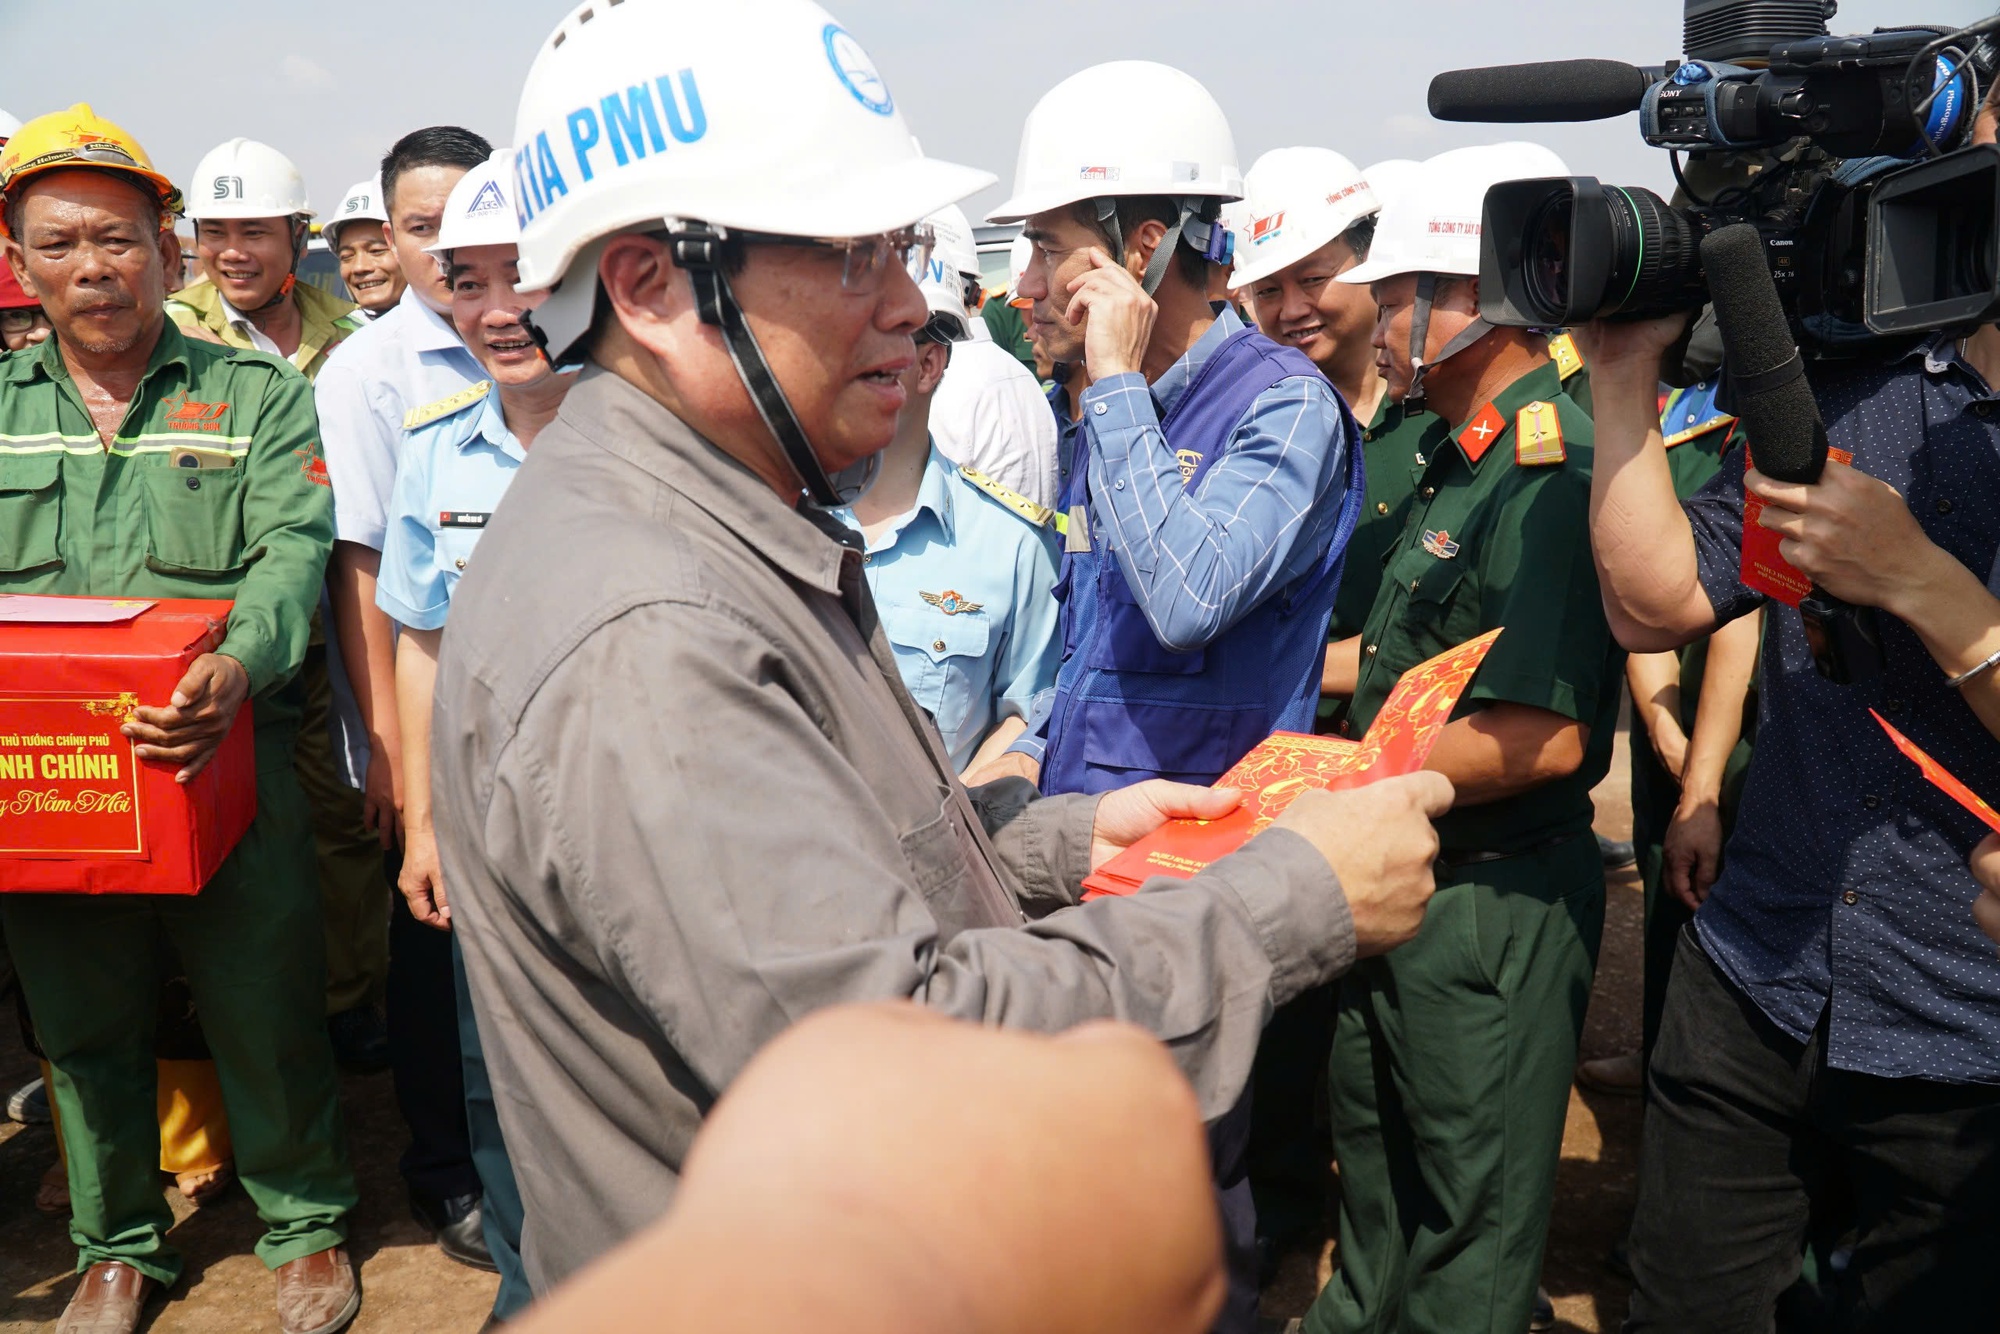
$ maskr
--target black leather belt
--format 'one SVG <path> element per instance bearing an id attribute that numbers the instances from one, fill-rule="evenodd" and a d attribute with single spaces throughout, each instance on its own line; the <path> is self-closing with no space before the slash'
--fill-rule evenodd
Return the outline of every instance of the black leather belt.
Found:
<path id="1" fill-rule="evenodd" d="M 1437 859 L 1438 865 L 1447 869 L 1456 869 L 1471 865 L 1494 862 L 1522 857 L 1542 855 L 1586 836 L 1589 831 L 1556 836 L 1524 849 L 1512 851 L 1492 851 L 1442 852 Z"/>

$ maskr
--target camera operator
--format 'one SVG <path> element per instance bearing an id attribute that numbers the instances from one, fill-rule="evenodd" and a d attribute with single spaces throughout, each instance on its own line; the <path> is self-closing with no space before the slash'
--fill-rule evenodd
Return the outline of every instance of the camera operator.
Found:
<path id="1" fill-rule="evenodd" d="M 1834 596 L 1877 611 L 1885 668 L 1872 682 L 1838 686 L 1817 675 L 1799 616 L 1780 606 L 1767 618 L 1758 740 L 1726 865 L 1679 947 L 1653 1062 L 1630 1258 L 1636 1286 L 1627 1331 L 1770 1328 L 1777 1296 L 1796 1279 L 1809 1214 L 1833 1200 L 1853 1213 L 1859 1237 L 1837 1283 L 1856 1330 L 1982 1327 L 2000 1300 L 2000 1196 L 1990 1180 L 2000 1129 L 2000 964 L 1967 910 L 1977 893 L 1965 863 L 1980 826 L 1899 756 L 1868 712 L 1875 708 L 1979 792 L 2000 791 L 2000 748 L 1980 725 L 2000 723 L 2000 605 L 1985 587 L 2000 541 L 2000 333 L 1938 337 L 1892 364 L 1819 365 L 1812 384 L 1832 444 L 1853 454 L 1852 468 L 1830 460 L 1817 485 L 1782 484 L 1747 470 L 1741 450 L 1686 505 L 1676 504 L 1656 410 L 1662 356 L 1683 327 L 1682 317 L 1590 327 L 1597 432 L 1590 526 L 1608 617 L 1620 641 L 1634 653 L 1670 650 L 1757 609 L 1765 599 L 1739 581 L 1745 486 L 1768 503 L 1760 523 L 1782 535 L 1781 554 Z M 1991 107 L 1982 115 L 1981 143 L 1994 140 Z"/>

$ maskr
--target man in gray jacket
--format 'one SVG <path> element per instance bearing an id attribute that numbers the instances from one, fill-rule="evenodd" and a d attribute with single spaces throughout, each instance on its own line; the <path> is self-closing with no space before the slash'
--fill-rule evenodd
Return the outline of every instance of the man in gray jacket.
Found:
<path id="1" fill-rule="evenodd" d="M 1427 819 L 1450 804 L 1450 784 L 1433 774 L 1300 800 L 1267 832 L 1195 877 L 1079 907 L 1079 880 L 1090 868 L 1175 815 L 1217 817 L 1235 796 L 1158 782 L 1107 795 L 1041 799 L 1023 779 L 964 790 L 932 726 L 906 695 L 864 583 L 860 543 L 825 511 L 851 495 L 892 433 L 925 304 L 906 266 L 928 246 L 915 221 L 992 178 L 922 157 L 861 46 L 807 0 L 631 0 L 570 15 L 531 69 L 517 124 L 521 289 L 553 289 L 534 317 L 552 355 L 586 354 L 591 364 L 531 453 L 459 586 L 436 687 L 434 794 L 445 881 L 526 1211 L 523 1258 L 541 1292 L 665 1211 L 701 1116 L 760 1047 L 806 1013 L 837 1002 L 902 997 L 966 1019 L 1046 1031 L 1121 1016 L 1165 1040 L 1212 1118 L 1237 1101 L 1271 1008 L 1412 935 L 1421 919 L 1437 844 Z M 681 140 L 668 153 L 631 154 L 639 112 L 596 124 L 597 88 L 628 89 Z M 744 143 L 763 118 L 733 114 L 776 106 L 791 129 L 781 145 Z M 696 74 L 655 77 L 656 50 Z M 1093 322 L 1093 335 L 1146 339 L 1144 331 Z"/>

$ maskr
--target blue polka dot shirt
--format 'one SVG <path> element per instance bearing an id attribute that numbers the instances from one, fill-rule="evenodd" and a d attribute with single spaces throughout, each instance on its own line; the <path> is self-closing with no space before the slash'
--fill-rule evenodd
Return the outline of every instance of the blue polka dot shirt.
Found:
<path id="1" fill-rule="evenodd" d="M 1695 920 L 1701 942 L 1723 971 L 1783 1030 L 1803 1042 L 1825 1015 L 1829 1061 L 1836 1068 L 1883 1076 L 2000 1083 L 2000 957 L 1970 915 L 1977 892 L 1966 856 L 1985 828 L 1929 783 L 1868 714 L 1872 706 L 1982 796 L 2000 805 L 2000 743 L 1984 729 L 1908 626 L 1878 611 L 1887 668 L 1878 680 L 1841 687 L 1816 674 L 1797 611 L 1772 602 L 1761 663 L 1758 737 L 1740 814 L 1720 879 Z M 1854 466 L 1898 489 L 1930 539 L 1988 581 L 2000 548 L 2000 400 L 1942 338 L 1887 368 L 1815 368 L 1814 389 L 1833 445 L 1852 452 Z M 1766 601 L 1740 582 L 1744 457 L 1740 449 L 1684 507 L 1694 527 L 1702 584 L 1721 619 L 1735 619 Z"/>

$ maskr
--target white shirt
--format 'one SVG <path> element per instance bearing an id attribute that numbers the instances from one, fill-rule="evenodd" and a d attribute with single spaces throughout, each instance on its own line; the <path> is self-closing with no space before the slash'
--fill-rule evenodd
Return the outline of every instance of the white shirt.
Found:
<path id="1" fill-rule="evenodd" d="M 335 537 L 380 551 L 384 545 L 405 414 L 411 409 L 431 404 L 487 377 L 447 320 L 422 301 L 412 286 L 395 307 L 348 337 L 333 350 L 313 386 L 323 452 L 334 495 Z M 368 740 L 338 653 L 330 610 L 326 618 L 335 700 L 330 726 L 335 751 L 350 786 L 361 787 L 369 753 Z"/>
<path id="2" fill-rule="evenodd" d="M 247 338 L 256 349 L 281 358 L 285 357 L 278 345 L 251 321 L 247 314 L 235 307 L 226 297 L 222 297 L 218 288 L 218 298 L 228 320 L 237 333 Z"/>
<path id="3" fill-rule="evenodd" d="M 1053 411 L 1030 370 L 993 340 L 983 320 L 973 317 L 970 340 L 952 345 L 950 364 L 931 403 L 930 426 L 937 450 L 954 463 L 981 473 L 1035 503 L 1052 508 L 1058 507 L 1057 431 Z"/>
<path id="4" fill-rule="evenodd" d="M 487 378 L 448 320 L 425 304 L 414 286 L 406 290 L 396 307 L 343 341 L 332 354 L 313 386 L 323 449 L 334 496 L 335 537 L 380 551 L 384 543 L 404 417 L 412 409 L 433 403 Z"/>

